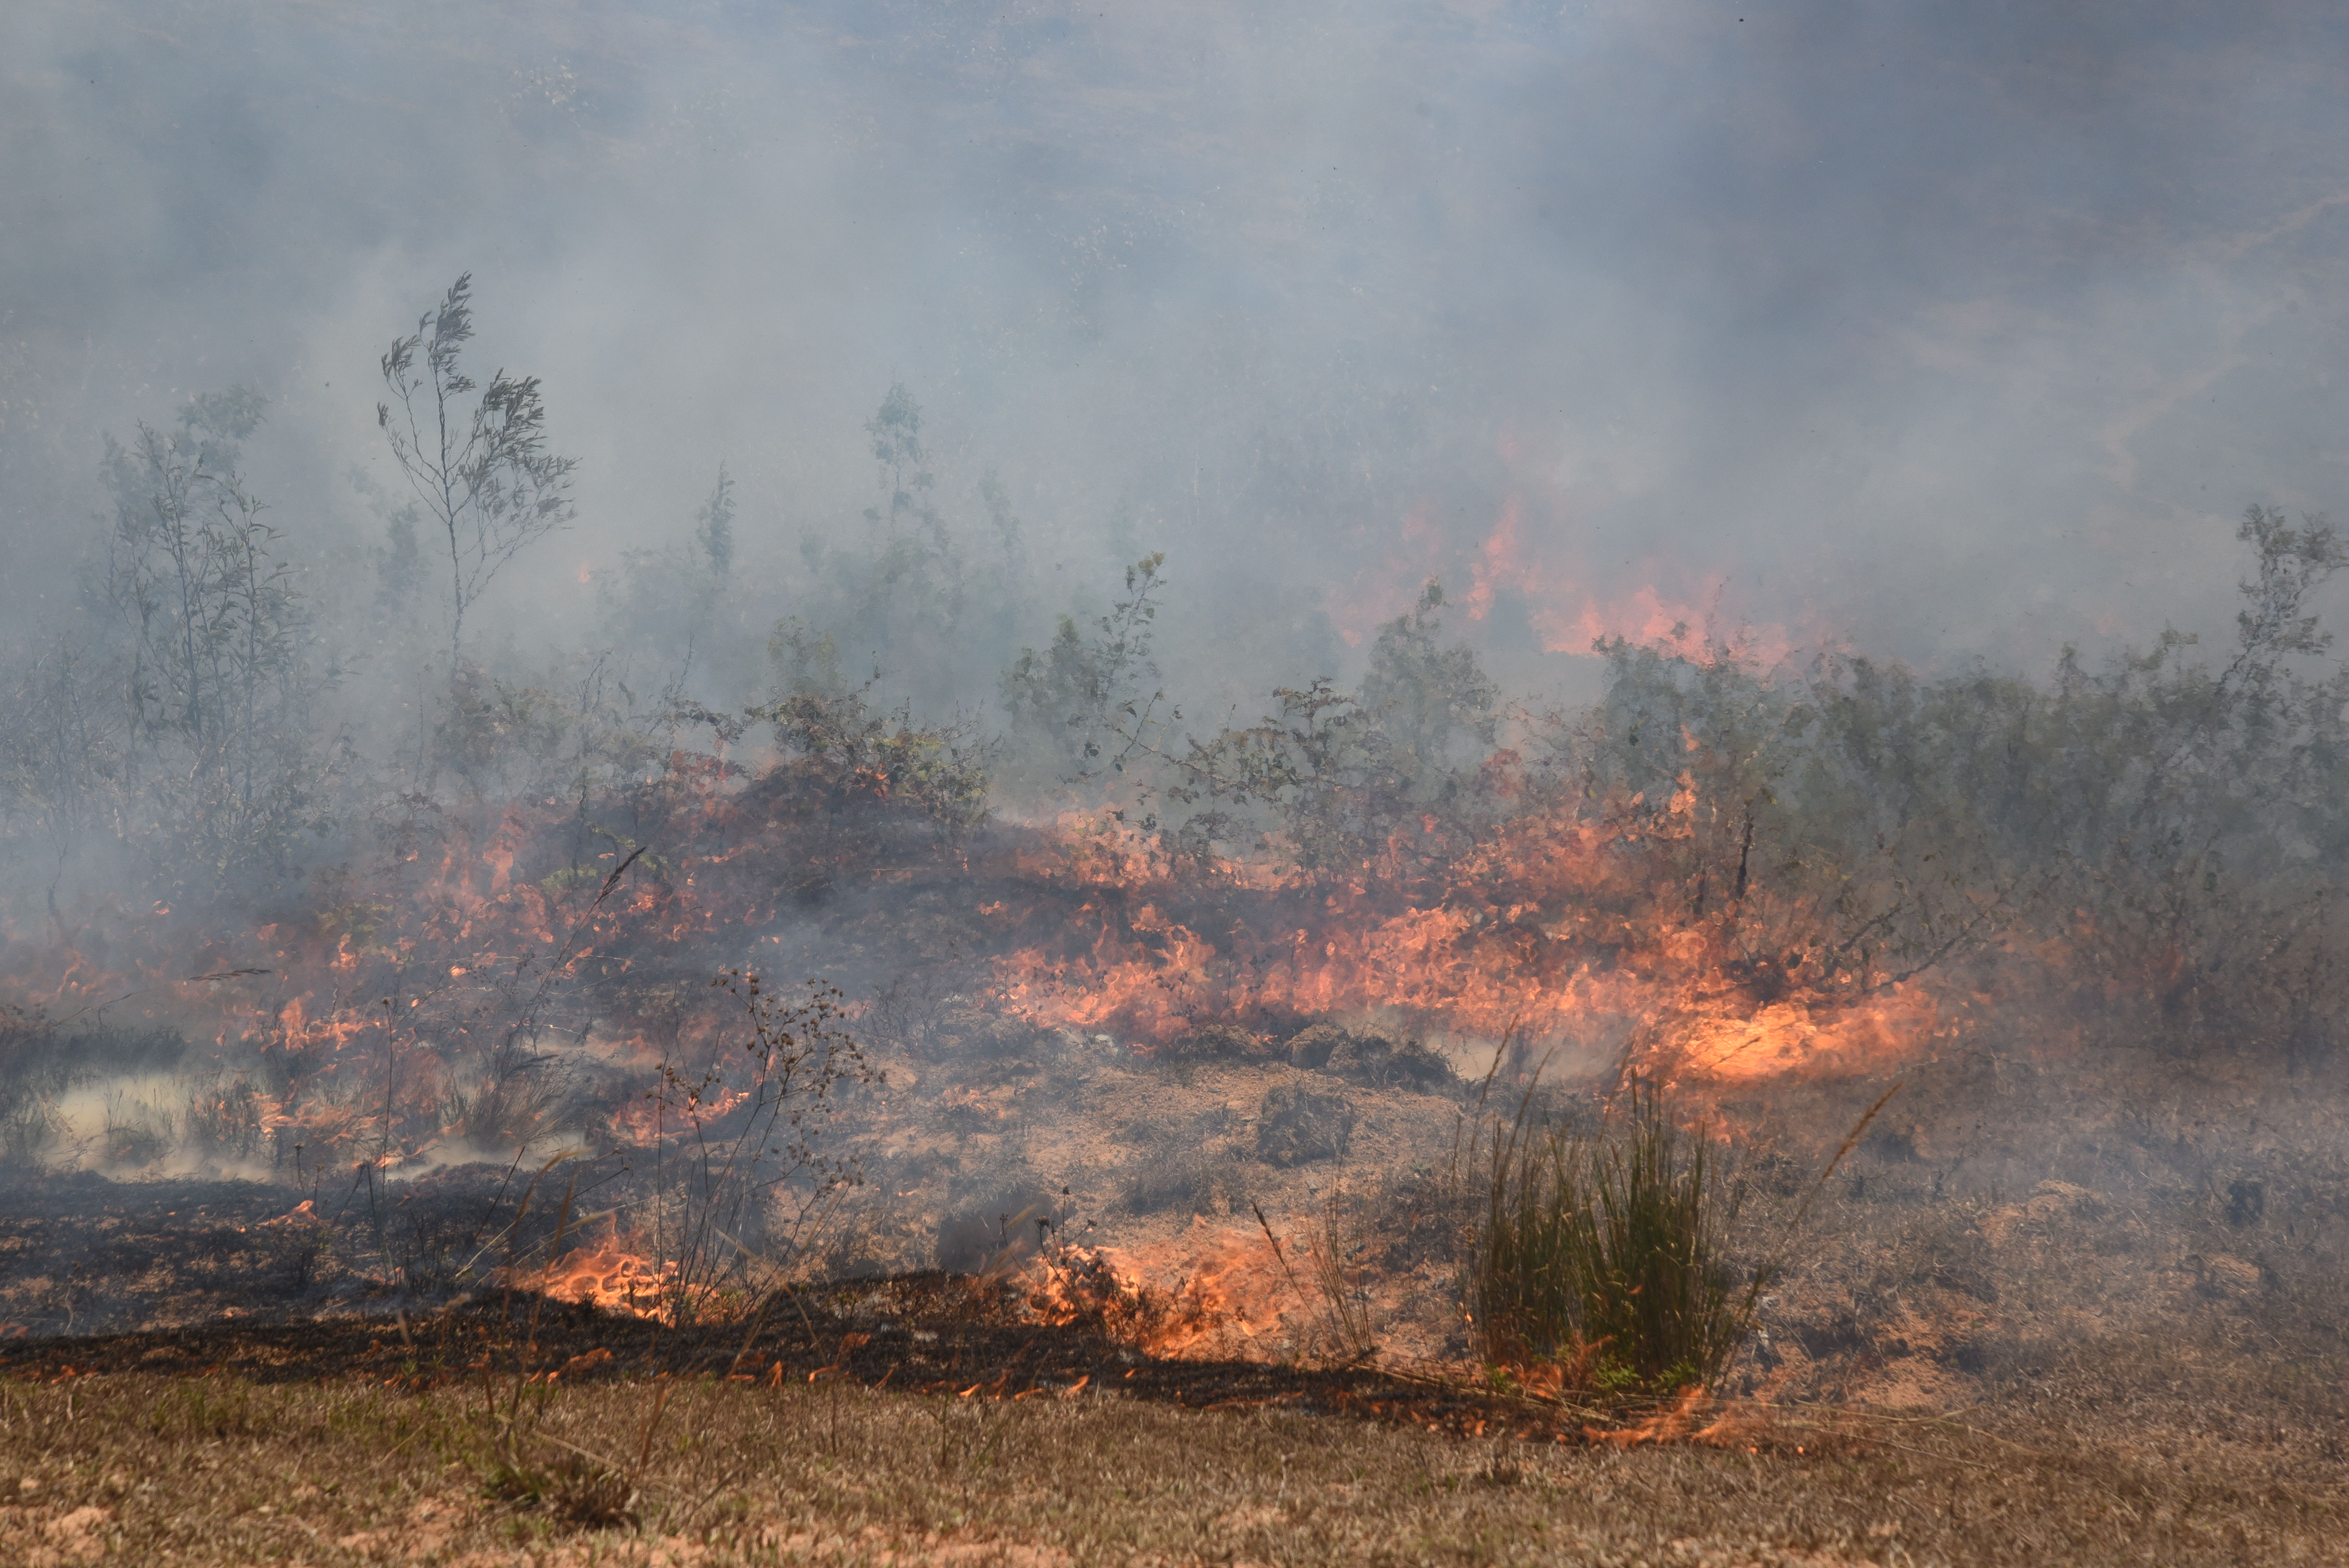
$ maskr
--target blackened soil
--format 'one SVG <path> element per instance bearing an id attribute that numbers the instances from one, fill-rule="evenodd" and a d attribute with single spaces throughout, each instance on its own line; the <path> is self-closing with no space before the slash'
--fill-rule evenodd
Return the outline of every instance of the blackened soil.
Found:
<path id="1" fill-rule="evenodd" d="M 419 1315 L 264 1322 L 243 1320 L 109 1335 L 17 1336 L 0 1342 L 0 1378 L 44 1381 L 129 1373 L 183 1377 L 233 1377 L 258 1383 L 363 1380 L 412 1390 L 519 1377 L 572 1383 L 667 1377 L 768 1383 L 833 1380 L 952 1396 L 1021 1399 L 1105 1391 L 1202 1411 L 1277 1408 L 1412 1424 L 1451 1432 L 1548 1439 L 1580 1438 L 1588 1413 L 1453 1383 L 1368 1367 L 1338 1368 L 1155 1359 L 1087 1329 L 1019 1323 L 1017 1294 L 962 1276 L 930 1274 L 832 1285 L 773 1298 L 748 1320 L 679 1328 L 520 1293 Z"/>
<path id="2" fill-rule="evenodd" d="M 384 1314 L 404 1305 L 411 1314 L 480 1288 L 517 1251 L 541 1250 L 558 1222 L 557 1204 L 526 1210 L 527 1172 L 488 1165 L 452 1167 L 394 1186 L 367 1183 L 348 1174 L 305 1191 L 255 1181 L 190 1179 L 119 1181 L 88 1171 L 0 1174 L 0 1335 L 88 1335 L 238 1319 L 292 1324 L 339 1311 Z"/>

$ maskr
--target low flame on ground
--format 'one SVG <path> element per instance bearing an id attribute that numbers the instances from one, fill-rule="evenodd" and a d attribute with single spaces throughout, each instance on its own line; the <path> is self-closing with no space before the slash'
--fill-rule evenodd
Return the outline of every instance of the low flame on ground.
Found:
<path id="1" fill-rule="evenodd" d="M 1654 858 L 1624 851 L 1692 833 L 1691 788 L 1663 805 L 1623 802 L 1626 816 L 1526 810 L 1477 841 L 1428 852 L 1453 828 L 1414 819 L 1354 876 L 1307 875 L 1261 851 L 1177 872 L 1152 837 L 1108 815 L 1079 815 L 947 854 L 858 841 L 840 873 L 874 882 L 985 878 L 990 892 L 968 915 L 969 951 L 992 954 L 992 1004 L 1043 1026 L 1106 1033 L 1148 1052 L 1218 1027 L 1253 1035 L 1265 1049 L 1309 1021 L 1383 1018 L 1433 1036 L 1516 1045 L 1533 1060 L 1558 1046 L 1603 1056 L 1636 1047 L 1680 1077 L 1719 1081 L 1878 1067 L 1947 1037 L 1947 985 L 1851 986 L 1784 973 L 1759 985 L 1713 899 L 1655 881 Z M 104 929 L 52 923 L 0 937 L 0 967 L 14 999 L 47 1014 L 172 1028 L 216 1046 L 221 1094 L 181 1119 L 225 1165 L 287 1170 L 305 1182 L 330 1167 L 416 1168 L 440 1147 L 491 1147 L 517 1136 L 480 1075 L 501 1043 L 569 1041 L 626 1068 L 706 1060 L 740 1037 L 740 1009 L 698 983 L 797 920 L 789 869 L 804 861 L 790 792 L 749 788 L 759 776 L 737 764 L 680 753 L 660 782 L 660 858 L 616 848 L 584 864 L 559 802 L 524 802 L 444 820 L 372 891 L 237 933 L 162 907 Z M 674 1106 L 638 1099 L 608 1107 L 626 1142 L 686 1130 Z M 1502 751 L 1488 760 L 1476 787 L 1506 803 L 1530 787 L 1523 760 Z M 148 1144 L 129 1140 L 95 1156 L 116 1163 Z"/>
<path id="2" fill-rule="evenodd" d="M 1174 1359 L 1286 1359 L 1298 1353 L 1319 1305 L 1308 1299 L 1262 1235 L 1211 1225 L 1201 1217 L 1187 1233 L 1170 1242 L 1140 1247 L 1070 1249 L 1038 1263 L 1028 1297 L 1029 1308 L 1041 1323 L 1092 1326 L 1155 1357 Z"/>
<path id="3" fill-rule="evenodd" d="M 1176 1044 L 1209 1023 L 1263 1028 L 1313 1018 L 1399 1017 L 1456 1037 L 1515 1043 L 1538 1054 L 1560 1044 L 1616 1051 L 1635 1044 L 1666 1058 L 1674 1076 L 1733 1082 L 1804 1072 L 1864 1070 L 1909 1055 L 1948 1032 L 1936 1000 L 1922 984 L 1905 982 L 1868 987 L 1776 976 L 1775 997 L 1757 996 L 1754 965 L 1733 953 L 1722 924 L 1671 908 L 1675 891 L 1637 884 L 1638 864 L 1617 852 L 1620 831 L 1603 823 L 1531 817 L 1450 868 L 1442 885 L 1399 893 L 1405 876 L 1369 877 L 1331 889 L 1256 865 L 1213 903 L 1147 869 L 1146 847 L 1130 829 L 1063 822 L 1056 858 L 1035 855 L 1022 868 L 1036 878 L 1090 895 L 1050 939 L 1009 953 L 995 967 L 1005 1003 L 1047 1026 L 1112 1031 L 1150 1049 Z M 1661 830 L 1687 806 L 1675 799 Z"/>
<path id="4" fill-rule="evenodd" d="M 678 1269 L 675 1263 L 662 1264 L 620 1248 L 616 1242 L 568 1253 L 530 1280 L 531 1285 L 551 1298 L 593 1306 L 603 1311 L 666 1322 L 673 1317 L 678 1301 Z"/>

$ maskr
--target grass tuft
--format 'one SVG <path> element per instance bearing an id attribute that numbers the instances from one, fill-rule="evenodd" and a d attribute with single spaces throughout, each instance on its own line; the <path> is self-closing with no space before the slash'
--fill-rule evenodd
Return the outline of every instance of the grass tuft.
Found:
<path id="1" fill-rule="evenodd" d="M 483 1492 L 490 1499 L 520 1508 L 542 1511 L 561 1526 L 582 1531 L 632 1528 L 638 1523 L 638 1491 L 629 1477 L 582 1456 L 568 1455 L 543 1468 L 502 1462 L 494 1467 L 484 1482 Z"/>
<path id="2" fill-rule="evenodd" d="M 1470 1302 L 1485 1359 L 1495 1367 L 1557 1367 L 1576 1392 L 1650 1398 L 1718 1379 L 1751 1333 L 1759 1297 L 1777 1271 L 1775 1261 L 1743 1270 L 1732 1256 L 1731 1241 L 1744 1191 L 1709 1140 L 1681 1129 L 1656 1088 L 1635 1081 L 1612 1118 L 1593 1136 L 1530 1126 L 1530 1094 L 1513 1123 L 1494 1135 L 1486 1205 L 1471 1261 Z"/>

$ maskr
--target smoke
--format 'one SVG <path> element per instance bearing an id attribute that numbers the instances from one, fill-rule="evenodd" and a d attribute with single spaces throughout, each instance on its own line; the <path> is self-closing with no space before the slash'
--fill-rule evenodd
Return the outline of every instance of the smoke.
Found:
<path id="1" fill-rule="evenodd" d="M 2344 456 L 2334 260 L 2349 225 L 2343 19 L 2312 6 L 1354 4 L 433 4 L 16 0 L 0 18 L 0 1169 L 291 1180 L 421 1290 L 480 1254 L 479 1216 L 531 1156 L 660 1146 L 749 1026 L 708 984 L 722 965 L 836 982 L 888 1075 L 855 1084 L 877 1230 L 833 1272 L 989 1258 L 1023 1213 L 1163 1222 L 1307 1206 L 1354 1131 L 1394 1171 L 1440 1154 L 1456 1062 L 1578 1072 L 1652 1049 L 1733 1086 L 1939 1057 L 1865 1170 L 1886 1184 L 2075 1179 L 2152 1194 L 2164 1161 L 2199 1195 L 2205 1295 L 2298 1155 L 2338 1141 L 2282 1078 L 2225 1113 L 2301 1130 L 2256 1155 L 2187 1090 L 2158 1114 L 1992 1053 L 2002 1037 L 2288 1064 L 2338 1063 L 2349 1000 L 2333 963 L 2349 675 L 2313 673 L 2340 541 L 2295 521 L 2333 504 Z M 534 378 L 577 516 L 499 572 L 450 651 L 442 548 L 377 418 L 381 356 L 470 275 L 469 375 Z M 168 604 L 166 544 L 120 532 L 181 478 L 207 614 Z M 287 1258 L 305 1291 L 324 1243 L 276 1204 Z M 379 1176 L 450 1181 L 394 1222 Z M 638 1177 L 633 1212 L 657 1234 L 674 1194 Z M 1534 719 L 1506 698 L 1599 696 L 1597 707 Z M 2209 645 L 2121 664 L 2173 624 Z M 2013 1112 L 1979 1158 L 1983 1096 Z"/>
<path id="2" fill-rule="evenodd" d="M 1978 657 L 2037 672 L 2058 649 L 2229 627 L 2244 503 L 2321 511 L 2338 467 L 2325 265 L 2348 216 L 2333 24 L 2293 7 L 2095 11 L 1716 5 L 928 6 L 299 6 L 191 0 L 176 6 L 25 4 L 0 22 L 11 177 L 0 190 L 0 604 L 49 717 L 17 726 L 57 836 L 109 800 L 160 800 L 140 831 L 279 886 L 425 840 L 460 797 L 484 845 L 495 801 L 576 806 L 553 897 L 639 843 L 589 808 L 587 780 L 636 778 L 661 748 L 644 725 L 595 752 L 662 692 L 726 706 L 793 691 L 809 755 L 843 756 L 841 694 L 863 682 L 967 742 L 1006 724 L 1000 676 L 1019 653 L 1111 613 L 1131 562 L 1164 552 L 1148 658 L 1071 645 L 1053 677 L 1072 692 L 1115 663 L 1119 698 L 1169 688 L 1149 736 L 1166 750 L 1261 712 L 1274 685 L 1361 679 L 1378 632 L 1442 579 L 1445 621 L 1513 694 L 1596 692 L 1595 637 L 1735 639 L 1764 663 L 1836 645 L 1947 670 Z M 103 443 L 234 385 L 267 398 L 266 421 L 242 436 L 243 490 L 301 603 L 269 624 L 285 647 L 309 635 L 302 683 L 248 650 L 210 739 L 169 736 L 110 772 L 74 761 L 158 638 L 129 645 Z M 517 554 L 467 621 L 467 672 L 415 673 L 446 654 L 430 528 L 376 420 L 379 357 L 464 273 L 474 279 L 467 371 L 538 378 L 551 450 L 575 460 L 576 523 Z M 95 860 L 75 884 L 44 842 L 18 858 L 14 893 L 105 892 L 143 868 Z M 923 782 L 936 823 L 960 820 L 978 765 L 962 755 Z M 1486 743 L 1496 709 L 1483 696 L 1445 721 Z"/>
<path id="3" fill-rule="evenodd" d="M 802 536 L 839 537 L 873 497 L 863 422 L 897 380 L 925 408 L 943 510 L 976 517 L 978 478 L 998 470 L 1043 586 L 1036 614 L 1098 605 L 1123 561 L 1163 548 L 1181 587 L 1166 631 L 1208 686 L 1337 665 L 1431 573 L 1471 596 L 1464 631 L 1533 680 L 1563 680 L 1591 634 L 1689 617 L 1929 662 L 2224 624 L 2231 589 L 2227 520 L 2250 500 L 2322 510 L 2338 477 L 2337 316 L 2321 288 L 2349 211 L 2339 181 L 2340 23 L 2309 8 L 1587 5 L 967 7 L 67 5 L 33 3 L 1 22 L 11 171 L 0 201 L 0 442 L 12 618 L 67 603 L 88 546 L 98 433 L 168 418 L 188 394 L 250 383 L 274 411 L 251 467 L 314 563 L 355 572 L 382 529 L 347 476 L 393 480 L 372 420 L 376 356 L 463 270 L 477 275 L 483 365 L 543 377 L 557 445 L 582 459 L 579 528 L 507 581 L 502 614 L 522 645 L 576 624 L 626 552 L 682 539 L 722 459 L 739 483 L 747 556 L 789 564 Z"/>

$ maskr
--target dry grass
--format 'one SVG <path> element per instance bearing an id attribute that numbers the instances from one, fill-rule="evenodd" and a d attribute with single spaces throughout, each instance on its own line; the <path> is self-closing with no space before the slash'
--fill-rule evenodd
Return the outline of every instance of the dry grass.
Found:
<path id="1" fill-rule="evenodd" d="M 409 1297 L 405 1320 L 341 1316 L 309 1326 L 310 1360 L 296 1360 L 293 1323 L 234 1322 L 117 1342 L 9 1339 L 0 1364 L 0 1563 L 592 1563 L 860 1561 L 1810 1563 L 2275 1563 L 2349 1561 L 2349 1415 L 2339 1284 L 2349 1253 L 2349 1170 L 2339 1152 L 2349 1083 L 2111 1057 L 2049 1064 L 1971 1054 L 1924 1066 L 1829 1186 L 1729 1386 L 1847 1407 L 1830 1415 L 1796 1405 L 1742 1448 L 1562 1446 L 1454 1437 L 1278 1408 L 1199 1413 L 1209 1369 L 1188 1362 L 1106 1369 L 1106 1347 L 1047 1355 L 1031 1324 L 991 1321 L 936 1341 L 877 1336 L 869 1282 L 816 1308 L 820 1346 L 775 1327 L 760 1355 L 794 1357 L 785 1387 L 678 1379 L 658 1422 L 641 1368 L 730 1367 L 740 1338 L 671 1357 L 611 1321 L 547 1321 L 540 1366 L 604 1345 L 621 1357 L 593 1383 L 515 1392 L 502 1373 L 495 1414 L 470 1364 L 494 1344 L 498 1368 L 519 1364 L 483 1306 L 438 1311 Z M 1230 1215 L 1275 1283 L 1267 1230 L 1292 1238 L 1275 1349 L 1348 1361 L 1361 1337 L 1393 1352 L 1456 1325 L 1455 1213 L 1435 1181 L 1369 1183 L 1343 1201 L 1271 1184 L 1336 1178 L 1330 1161 L 1290 1173 L 1243 1162 L 1266 1070 L 1077 1065 L 1051 1119 L 929 1179 L 958 1182 L 973 1169 L 1105 1189 L 1133 1147 L 1104 1106 L 1219 1140 L 1216 1170 L 1245 1170 L 1266 1208 Z M 284 1192 L 177 1186 L 80 1193 L 60 1181 L 53 1207 L 0 1221 L 0 1255 L 28 1305 L 119 1278 L 210 1290 L 292 1277 L 298 1259 L 272 1253 Z M 1790 1087 L 1776 1103 L 1727 1108 L 1756 1134 L 1755 1189 L 1788 1204 L 1812 1191 L 1823 1158 L 1881 1083 Z M 1364 1092 L 1354 1169 L 1398 1170 L 1435 1102 Z M 1019 1403 L 902 1392 L 915 1377 L 934 1387 L 1046 1386 Z M 412 1357 L 444 1381 L 423 1393 L 369 1385 Z M 804 1381 L 809 1367 L 838 1364 L 886 1389 Z M 1093 1387 L 1065 1402 L 1048 1392 L 1091 1367 Z M 47 1383 L 67 1362 L 108 1374 Z"/>
<path id="2" fill-rule="evenodd" d="M 356 1383 L 262 1385 L 222 1377 L 102 1377 L 0 1388 L 0 1559 L 12 1562 L 710 1563 L 866 1561 L 1046 1563 L 1257 1562 L 1733 1563 L 2216 1563 L 2342 1561 L 2349 1501 L 2342 1461 L 2349 1424 L 2338 1366 L 2127 1341 L 2077 1352 L 1993 1404 L 1954 1417 L 1787 1413 L 1744 1449 L 1536 1446 L 1280 1412 L 1197 1414 L 1095 1392 L 1014 1402 L 912 1396 L 834 1384 L 620 1383 L 527 1391 L 518 1423 L 480 1387 L 408 1394 Z"/>

